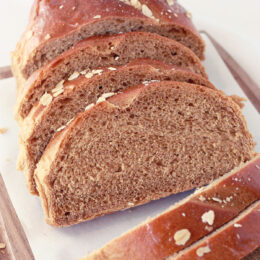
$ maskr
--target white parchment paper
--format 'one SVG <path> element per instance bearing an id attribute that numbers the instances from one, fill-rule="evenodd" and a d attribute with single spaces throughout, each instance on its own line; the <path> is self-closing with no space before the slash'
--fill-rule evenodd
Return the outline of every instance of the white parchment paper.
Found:
<path id="1" fill-rule="evenodd" d="M 13 110 L 16 95 L 14 78 L 0 81 L 0 128 L 6 128 L 9 130 L 4 134 L 0 135 L 0 171 L 3 177 L 12 202 L 24 229 L 35 257 L 38 260 L 68 260 L 77 259 L 84 256 L 94 250 L 99 248 L 107 242 L 140 223 L 150 216 L 155 216 L 166 209 L 177 201 L 191 193 L 189 192 L 182 193 L 125 211 L 119 212 L 68 228 L 59 229 L 48 226 L 45 222 L 39 198 L 30 195 L 27 190 L 24 179 L 23 173 L 16 171 L 16 160 L 18 149 L 17 141 L 18 129 L 17 125 L 13 118 Z M 218 89 L 224 90 L 228 94 L 235 94 L 244 97 L 246 97 L 235 81 L 223 62 L 210 42 L 205 38 L 207 46 L 205 65 L 210 79 Z M 254 136 L 257 143 L 256 151 L 260 152 L 260 116 L 248 100 L 243 111 L 247 120 L 249 129 Z"/>

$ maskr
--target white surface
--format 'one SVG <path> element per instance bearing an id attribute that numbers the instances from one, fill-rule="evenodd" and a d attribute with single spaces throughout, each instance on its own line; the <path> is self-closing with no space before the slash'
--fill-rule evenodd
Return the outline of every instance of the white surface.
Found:
<path id="1" fill-rule="evenodd" d="M 96 249 L 100 248 L 102 245 L 145 220 L 149 216 L 154 216 L 161 212 L 178 200 L 189 193 L 175 195 L 129 210 L 102 217 L 92 221 L 77 225 L 73 227 L 62 229 L 53 228 L 45 224 L 39 198 L 30 196 L 26 188 L 23 174 L 15 170 L 15 164 L 17 153 L 17 141 L 18 129 L 12 115 L 15 101 L 15 86 L 13 78 L 8 80 L 0 81 L 0 126 L 8 128 L 8 132 L 0 136 L 0 169 L 7 187 L 10 197 L 21 221 L 35 256 L 37 260 L 68 260 L 77 259 Z M 213 83 L 228 94 L 236 94 L 242 96 L 244 95 L 234 80 L 211 44 L 207 40 L 206 68 Z M 243 111 L 247 119 L 249 128 L 256 140 L 260 145 L 260 131 L 259 116 L 256 111 L 248 101 Z M 256 151 L 260 151 L 259 144 Z"/>

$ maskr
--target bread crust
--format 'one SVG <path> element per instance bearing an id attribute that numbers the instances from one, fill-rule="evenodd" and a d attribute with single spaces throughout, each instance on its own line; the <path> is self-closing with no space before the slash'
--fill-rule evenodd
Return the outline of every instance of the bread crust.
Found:
<path id="1" fill-rule="evenodd" d="M 175 39 L 179 39 L 182 43 L 186 43 L 181 39 L 180 34 L 184 38 L 189 39 L 190 45 L 200 58 L 204 58 L 204 43 L 195 28 L 191 20 L 188 12 L 176 2 L 172 5 L 168 5 L 167 0 L 140 0 L 140 4 L 145 5 L 149 8 L 155 18 L 153 19 L 144 14 L 147 14 L 133 5 L 126 4 L 124 1 L 116 0 L 72 0 L 64 2 L 52 2 L 45 0 L 35 0 L 31 10 L 29 22 L 25 31 L 21 37 L 12 56 L 12 64 L 14 75 L 19 78 L 18 74 L 22 74 L 26 78 L 43 65 L 79 41 L 94 35 L 99 35 L 116 34 L 120 32 L 135 31 L 144 31 L 157 32 L 162 35 Z M 129 29 L 119 25 L 125 22 L 129 22 Z M 105 26 L 114 23 L 118 27 L 113 30 L 111 25 Z"/>
<path id="2" fill-rule="evenodd" d="M 260 155 L 259 155 L 251 161 L 235 169 L 230 173 L 213 182 L 205 188 L 197 191 L 192 195 L 181 201 L 158 216 L 144 223 L 110 242 L 101 249 L 82 259 L 87 260 L 110 259 L 133 259 L 137 260 L 142 259 L 164 259 L 183 249 L 217 229 L 235 217 L 250 205 L 260 198 L 260 169 L 255 166 L 260 166 Z M 191 232 L 191 237 L 184 245 L 180 246 L 176 245 L 173 238 L 175 232 L 184 228 Z M 207 212 L 211 209 L 215 214 L 215 220 L 212 226 L 203 223 L 201 217 L 203 212 Z M 225 199 L 235 195 L 233 194 L 237 194 L 232 202 L 224 203 Z M 176 259 L 197 259 L 193 253 L 190 257 Z M 224 253 L 218 257 L 213 259 L 224 259 Z M 247 197 L 243 196 L 248 193 L 251 194 Z M 219 201 L 213 200 L 218 198 Z M 251 181 L 247 181 L 250 177 Z"/>
<path id="3" fill-rule="evenodd" d="M 256 249 L 260 246 L 260 202 L 259 200 L 232 221 L 221 228 L 212 234 L 199 241 L 176 256 L 169 259 L 175 260 L 179 260 L 200 259 L 203 255 L 203 259 L 208 260 L 221 259 L 225 260 L 236 259 L 241 259 Z"/>
<path id="4" fill-rule="evenodd" d="M 36 167 L 36 163 L 34 154 L 40 154 L 39 147 L 36 152 L 32 142 L 39 137 L 39 133 L 42 133 L 50 120 L 54 117 L 54 113 L 63 103 L 66 99 L 66 107 L 71 106 L 75 103 L 79 104 L 74 115 L 66 121 L 59 125 L 54 130 L 52 126 L 48 126 L 48 132 L 57 130 L 68 122 L 78 113 L 84 111 L 85 107 L 91 103 L 96 102 L 101 95 L 107 92 L 117 92 L 125 89 L 130 86 L 129 81 L 135 77 L 135 81 L 133 85 L 142 83 L 143 81 L 156 80 L 166 80 L 183 81 L 188 83 L 192 83 L 215 89 L 215 88 L 209 81 L 202 77 L 187 70 L 157 61 L 145 59 L 131 61 L 128 65 L 100 68 L 96 68 L 95 71 L 100 71 L 100 75 L 97 74 L 90 78 L 86 78 L 85 75 L 79 75 L 75 80 L 67 80 L 64 84 L 63 93 L 57 96 L 53 93 L 49 93 L 52 95 L 52 101 L 49 105 L 45 106 L 40 103 L 36 103 L 30 113 L 21 124 L 21 130 L 19 135 L 20 143 L 20 150 L 18 163 L 20 171 L 22 169 L 27 177 L 27 185 L 32 194 L 38 194 L 33 177 L 33 173 Z M 92 98 L 91 102 L 87 102 L 88 97 L 93 95 L 95 93 L 96 99 Z M 64 110 L 64 114 L 60 113 L 55 123 L 66 114 Z M 41 136 L 47 137 L 48 133 L 44 132 Z M 113 90 L 107 88 L 116 85 Z M 125 83 L 120 82 L 120 78 L 124 79 Z M 47 145 L 49 137 L 46 141 L 45 147 Z M 99 90 L 99 85 L 103 88 Z M 89 93 L 81 97 L 85 93 Z"/>
<path id="5" fill-rule="evenodd" d="M 152 85 L 156 87 L 157 83 L 154 83 L 148 86 L 139 86 L 133 87 L 121 93 L 110 98 L 106 101 L 102 102 L 90 109 L 80 114 L 64 129 L 53 137 L 46 149 L 37 167 L 35 175 L 41 200 L 45 200 L 44 197 L 48 200 L 47 204 L 50 204 L 53 199 L 51 189 L 52 191 L 52 184 L 56 175 L 55 171 L 52 172 L 55 162 L 66 145 L 71 140 L 74 131 L 81 128 L 80 124 L 86 118 L 96 113 L 100 110 L 105 111 L 109 111 L 119 107 L 128 107 L 143 91 Z M 235 113 L 238 113 L 241 118 L 241 123 L 244 125 L 245 133 L 250 138 L 251 135 L 248 132 L 247 127 L 239 107 L 229 98 L 217 91 L 194 85 L 190 85 L 185 83 L 178 83 L 170 82 L 166 84 L 186 88 L 188 86 L 196 91 L 206 93 L 209 95 L 213 95 L 226 101 L 226 105 L 231 106 Z M 59 222 L 58 218 L 54 216 L 50 206 L 47 210 L 45 207 L 45 213 L 46 219 L 49 224 L 60 226 L 75 224 L 87 220 L 88 218 L 74 220 L 70 222 L 64 223 Z M 144 201 L 140 201 L 135 205 L 146 203 L 147 201 L 170 195 L 171 193 L 156 195 Z M 251 154 L 251 158 L 256 154 L 252 149 Z M 103 213 L 106 214 L 115 210 L 109 210 Z M 181 188 L 180 187 L 174 192 L 180 192 Z M 90 219 L 97 216 L 89 216 Z M 202 186 L 207 183 L 201 183 Z M 189 188 L 193 187 L 191 183 Z"/>
<path id="6" fill-rule="evenodd" d="M 59 81 L 66 79 L 75 71 L 79 71 L 87 69 L 94 69 L 103 66 L 108 66 L 123 65 L 134 59 L 143 58 L 157 59 L 163 62 L 173 65 L 177 65 L 182 62 L 182 67 L 190 70 L 206 78 L 207 76 L 205 69 L 196 55 L 189 49 L 173 40 L 155 34 L 140 32 L 132 32 L 113 36 L 95 37 L 80 42 L 70 49 L 66 51 L 37 71 L 28 79 L 23 87 L 18 89 L 16 108 L 16 117 L 18 121 L 26 117 L 34 103 L 38 101 L 37 95 L 42 96 L 45 91 L 49 91 L 44 83 L 52 81 L 50 88 L 54 88 Z M 150 53 L 145 45 L 150 43 L 154 46 L 153 53 Z M 74 60 L 82 59 L 82 62 L 76 63 Z M 121 57 L 115 59 L 121 52 Z M 154 48 L 157 48 L 157 52 L 154 52 Z M 133 47 L 134 43 L 137 47 Z M 161 56 L 164 52 L 165 56 Z M 83 60 L 83 54 L 85 58 Z"/>

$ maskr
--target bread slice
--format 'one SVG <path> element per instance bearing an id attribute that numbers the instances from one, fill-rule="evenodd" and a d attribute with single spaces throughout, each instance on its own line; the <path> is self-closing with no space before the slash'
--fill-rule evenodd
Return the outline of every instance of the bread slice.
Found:
<path id="1" fill-rule="evenodd" d="M 173 40 L 168 39 L 155 34 L 138 32 L 134 32 L 110 37 L 98 37 L 82 41 L 73 48 L 65 52 L 48 64 L 32 75 L 18 94 L 17 107 L 16 109 L 19 117 L 23 118 L 27 116 L 32 107 L 42 96 L 46 92 L 50 92 L 60 81 L 68 79 L 75 71 L 79 72 L 100 67 L 123 65 L 137 58 L 148 58 L 157 60 L 184 68 L 207 78 L 205 69 L 195 54 L 187 48 Z"/>
<path id="2" fill-rule="evenodd" d="M 216 89 L 211 83 L 198 75 L 188 71 L 159 62 L 152 60 L 137 60 L 127 65 L 120 67 L 97 68 L 93 72 L 83 75 L 77 73 L 73 75 L 74 80 L 69 80 L 58 86 L 53 93 L 45 95 L 41 100 L 48 95 L 52 101 L 48 104 L 40 102 L 35 105 L 27 117 L 22 125 L 20 133 L 20 153 L 19 160 L 17 165 L 20 170 L 24 170 L 26 177 L 28 186 L 31 193 L 37 194 L 36 186 L 33 176 L 36 165 L 40 159 L 42 154 L 51 138 L 57 130 L 63 127 L 79 113 L 84 111 L 87 106 L 97 101 L 99 97 L 106 93 L 116 93 L 133 85 L 155 80 L 168 80 L 192 83 L 209 87 L 209 88 Z"/>
<path id="3" fill-rule="evenodd" d="M 218 179 L 206 187 L 198 190 L 192 195 L 177 203 L 172 207 L 158 216 L 145 222 L 110 242 L 101 249 L 82 259 L 87 260 L 110 259 L 130 260 L 157 259 L 155 260 L 165 259 L 185 248 L 212 232 L 231 220 L 253 203 L 260 198 L 260 154 L 257 157 L 247 163 L 236 168 L 229 173 Z M 210 225 L 202 221 L 202 216 L 207 212 L 214 212 L 211 216 L 215 217 Z M 182 243 L 178 243 L 176 232 L 179 235 L 181 230 L 183 230 L 183 234 L 187 233 L 187 240 Z"/>
<path id="4" fill-rule="evenodd" d="M 242 162 L 248 161 L 255 155 L 253 138 L 248 130 L 240 109 L 229 97 L 224 96 L 221 92 L 204 87 L 180 82 L 164 81 L 133 87 L 100 103 L 80 114 L 64 129 L 55 135 L 47 147 L 36 169 L 36 182 L 45 212 L 46 219 L 49 224 L 57 226 L 66 226 L 85 221 L 112 212 L 143 204 L 156 199 L 203 185 L 228 172 Z"/>
<path id="5" fill-rule="evenodd" d="M 29 23 L 24 33 L 18 43 L 12 57 L 12 64 L 14 75 L 22 74 L 26 79 L 35 71 L 81 40 L 94 36 L 111 35 L 133 31 L 140 31 L 156 33 L 173 39 L 192 49 L 200 58 L 204 58 L 204 43 L 191 21 L 189 13 L 175 1 L 134 0 L 76 0 L 78 1 L 69 0 L 65 2 L 55 4 L 46 0 L 35 0 L 31 11 Z"/>
<path id="6" fill-rule="evenodd" d="M 201 259 L 201 258 L 209 260 L 221 259 L 225 260 L 236 259 L 241 259 L 256 249 L 260 246 L 260 202 L 259 200 L 253 204 L 253 205 L 243 212 L 236 218 L 215 232 L 199 241 L 190 247 L 181 252 L 177 255 L 169 258 L 171 260 L 180 260 Z"/>

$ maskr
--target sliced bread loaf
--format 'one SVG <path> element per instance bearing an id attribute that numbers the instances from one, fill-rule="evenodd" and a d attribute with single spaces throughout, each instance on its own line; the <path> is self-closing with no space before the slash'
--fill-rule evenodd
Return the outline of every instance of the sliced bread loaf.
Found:
<path id="1" fill-rule="evenodd" d="M 213 182 L 205 188 L 197 190 L 195 193 L 176 204 L 155 218 L 148 220 L 144 223 L 110 242 L 101 249 L 84 258 L 86 260 L 102 260 L 106 259 L 121 260 L 141 260 L 145 259 L 154 260 L 163 260 L 185 248 L 212 232 L 231 220 L 253 203 L 260 198 L 260 155 L 247 163 L 242 165 L 231 172 Z"/>
<path id="2" fill-rule="evenodd" d="M 130 33 L 114 36 L 92 38 L 81 42 L 69 50 L 60 55 L 51 62 L 33 74 L 28 80 L 25 85 L 18 94 L 17 106 L 16 110 L 19 117 L 23 118 L 27 116 L 32 107 L 42 96 L 46 92 L 50 92 L 59 82 L 67 79 L 75 72 L 86 72 L 86 69 L 93 69 L 100 67 L 123 65 L 136 58 L 148 58 L 157 60 L 184 68 L 207 78 L 205 69 L 196 55 L 189 49 L 174 41 L 155 34 L 139 32 Z"/>
<path id="3" fill-rule="evenodd" d="M 31 11 L 29 23 L 16 48 L 12 56 L 13 71 L 15 75 L 22 74 L 26 79 L 35 71 L 60 54 L 81 40 L 94 36 L 109 35 L 133 31 L 143 31 L 155 33 L 171 38 L 181 43 L 190 48 L 201 58 L 203 58 L 204 44 L 201 38 L 192 23 L 188 12 L 175 1 L 157 0 L 79 0 L 76 1 L 72 0 L 54 2 L 46 0 L 35 0 Z"/>
<path id="4" fill-rule="evenodd" d="M 47 223 L 58 226 L 67 226 L 94 218 L 104 214 L 146 203 L 153 200 L 196 187 L 201 186 L 228 172 L 242 162 L 246 162 L 255 156 L 253 139 L 248 130 L 240 109 L 229 97 L 224 96 L 221 92 L 204 87 L 185 83 L 167 81 L 133 87 L 98 104 L 80 114 L 64 129 L 55 135 L 47 147 L 36 169 L 36 182 L 45 212 Z"/>
<path id="5" fill-rule="evenodd" d="M 242 212 L 239 216 L 215 232 L 199 241 L 190 247 L 181 252 L 175 256 L 168 258 L 171 260 L 200 260 L 198 259 L 213 260 L 217 259 L 226 260 L 238 260 L 243 258 L 256 249 L 260 246 L 260 202 L 259 200 L 246 210 Z"/>
<path id="6" fill-rule="evenodd" d="M 17 165 L 20 170 L 24 170 L 26 177 L 28 186 L 31 193 L 37 194 L 36 186 L 33 176 L 36 165 L 40 159 L 43 152 L 51 138 L 57 130 L 61 129 L 80 112 L 83 112 L 87 106 L 97 101 L 104 93 L 116 93 L 125 89 L 131 86 L 156 80 L 168 80 L 192 83 L 215 89 L 213 85 L 203 77 L 188 71 L 159 62 L 151 60 L 136 60 L 129 64 L 121 67 L 98 68 L 84 75 L 76 73 L 68 80 L 54 89 L 50 94 L 44 94 L 39 103 L 35 104 L 33 108 L 21 125 L 20 138 L 20 151 L 19 160 Z"/>

